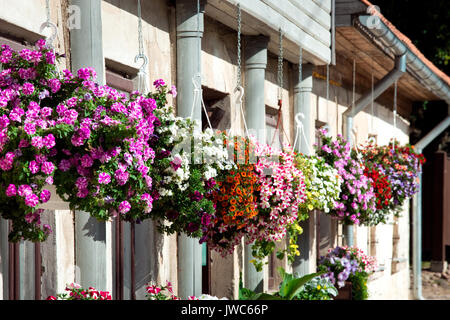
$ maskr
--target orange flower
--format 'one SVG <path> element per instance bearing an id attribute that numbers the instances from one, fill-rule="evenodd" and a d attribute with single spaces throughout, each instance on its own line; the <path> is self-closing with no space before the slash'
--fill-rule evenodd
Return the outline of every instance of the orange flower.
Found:
<path id="1" fill-rule="evenodd" d="M 247 222 L 245 222 L 240 224 L 237 226 L 237 228 L 238 230 L 246 226 L 247 224 Z"/>
<path id="2" fill-rule="evenodd" d="M 232 205 L 231 205 L 229 209 L 231 212 L 235 212 L 236 210 L 236 206 Z"/>
<path id="3" fill-rule="evenodd" d="M 230 202 L 232 205 L 236 205 L 236 201 L 237 203 L 236 199 L 232 198 L 230 201 Z"/>

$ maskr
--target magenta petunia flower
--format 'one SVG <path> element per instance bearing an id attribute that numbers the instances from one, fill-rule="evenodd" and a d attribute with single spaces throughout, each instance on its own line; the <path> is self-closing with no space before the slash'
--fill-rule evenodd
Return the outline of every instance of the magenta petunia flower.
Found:
<path id="1" fill-rule="evenodd" d="M 41 169 L 41 171 L 46 174 L 48 175 L 54 172 L 55 167 L 53 163 L 48 161 L 46 161 L 42 164 Z"/>
<path id="2" fill-rule="evenodd" d="M 51 196 L 51 192 L 49 190 L 45 189 L 41 191 L 40 195 L 40 199 L 42 203 L 45 203 L 49 201 Z"/>
<path id="3" fill-rule="evenodd" d="M 17 194 L 17 190 L 15 185 L 14 184 L 10 184 L 7 188 L 6 191 L 6 195 L 9 197 L 15 196 Z"/>
<path id="4" fill-rule="evenodd" d="M 22 87 L 22 93 L 25 95 L 29 95 L 33 94 L 34 90 L 35 89 L 33 84 L 28 82 L 25 82 Z"/>
<path id="5" fill-rule="evenodd" d="M 32 174 L 36 174 L 40 169 L 39 165 L 36 161 L 32 160 L 31 162 L 30 160 L 29 166 L 29 170 L 30 170 Z"/>
<path id="6" fill-rule="evenodd" d="M 160 88 L 160 87 L 165 85 L 165 83 L 163 79 L 158 79 L 154 81 L 153 84 L 157 89 Z"/>
<path id="7" fill-rule="evenodd" d="M 108 173 L 102 172 L 99 175 L 98 182 L 101 184 L 109 184 L 111 180 L 111 176 Z"/>
<path id="8" fill-rule="evenodd" d="M 36 194 L 32 193 L 30 193 L 25 196 L 25 204 L 30 207 L 36 207 L 39 202 L 39 198 Z"/>
<path id="9" fill-rule="evenodd" d="M 122 201 L 119 205 L 119 212 L 123 214 L 127 213 L 129 210 L 130 212 L 131 206 L 129 202 L 125 200 L 126 201 Z"/>

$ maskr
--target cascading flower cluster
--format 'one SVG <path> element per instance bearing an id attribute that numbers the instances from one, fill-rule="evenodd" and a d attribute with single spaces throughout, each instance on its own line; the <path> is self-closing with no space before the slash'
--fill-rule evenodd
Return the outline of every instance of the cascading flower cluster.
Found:
<path id="1" fill-rule="evenodd" d="M 376 225 L 380 223 L 386 223 L 390 211 L 393 207 L 392 196 L 392 190 L 390 181 L 388 176 L 387 176 L 383 167 L 366 160 L 365 166 L 364 173 L 367 177 L 371 179 L 376 199 L 376 211 L 372 214 L 371 219 L 371 224 Z"/>
<path id="2" fill-rule="evenodd" d="M 100 291 L 92 287 L 87 288 L 89 289 L 82 288 L 79 284 L 75 283 L 70 283 L 72 284 L 67 285 L 65 289 L 66 292 L 58 294 L 55 296 L 50 296 L 45 300 L 112 300 L 111 294 L 106 291 Z"/>
<path id="3" fill-rule="evenodd" d="M 343 180 L 341 187 L 340 199 L 335 202 L 334 209 L 329 213 L 341 220 L 346 224 L 363 224 L 370 225 L 373 214 L 376 210 L 375 197 L 372 181 L 364 173 L 364 164 L 356 152 L 351 150 L 348 142 L 343 139 L 342 135 L 338 134 L 336 141 L 329 137 L 326 130 L 320 130 L 320 135 L 322 143 L 321 148 L 317 147 L 317 155 L 323 158 L 330 165 L 337 169 L 339 174 Z"/>
<path id="4" fill-rule="evenodd" d="M 222 135 L 210 129 L 200 132 L 195 121 L 175 116 L 172 108 L 167 105 L 166 96 L 167 86 L 160 81 L 156 85 L 158 90 L 150 96 L 157 101 L 157 107 L 154 111 L 161 125 L 157 126 L 154 134 L 150 139 L 150 144 L 157 154 L 152 169 L 154 185 L 153 198 L 157 199 L 154 204 L 152 218 L 158 221 L 160 231 L 170 234 L 176 232 L 182 232 L 190 236 L 201 238 L 201 241 L 205 241 L 205 234 L 209 228 L 215 216 L 215 209 L 213 203 L 208 196 L 216 186 L 216 178 L 220 171 L 233 169 L 234 165 L 228 158 L 227 150 L 223 144 Z"/>
<path id="5" fill-rule="evenodd" d="M 232 137 L 228 138 L 224 134 L 224 144 L 229 150 L 230 158 L 234 160 L 234 168 L 231 170 L 226 170 L 221 172 L 217 179 L 217 187 L 210 195 L 216 209 L 215 217 L 205 236 L 209 247 L 214 250 L 220 253 L 224 256 L 233 252 L 235 246 L 239 244 L 245 233 L 246 228 L 252 220 L 259 213 L 256 202 L 257 192 L 261 189 L 257 184 L 257 177 L 254 167 L 254 163 L 251 163 L 251 156 L 254 151 L 254 147 L 250 139 L 241 137 Z"/>
<path id="6" fill-rule="evenodd" d="M 257 205 L 258 203 L 259 213 L 254 219 L 254 223 L 249 225 L 247 229 L 247 243 L 255 242 L 252 247 L 253 256 L 257 259 L 267 256 L 274 250 L 276 241 L 279 241 L 287 235 L 289 227 L 297 223 L 299 205 L 304 202 L 306 197 L 303 172 L 297 168 L 294 161 L 295 155 L 291 146 L 287 144 L 283 144 L 283 150 L 277 150 L 265 144 L 261 144 L 255 140 L 255 152 L 258 158 L 255 169 L 258 175 L 258 182 L 261 188 L 258 194 Z M 288 256 L 292 257 L 299 254 L 295 243 L 291 243 L 288 249 Z M 254 263 L 258 271 L 262 268 L 261 261 L 255 260 Z M 294 227 L 293 231 L 302 231 Z"/>
<path id="7" fill-rule="evenodd" d="M 339 198 L 341 191 L 342 177 L 338 174 L 338 170 L 326 163 L 323 158 L 315 156 L 306 156 L 298 153 L 295 158 L 296 167 L 302 171 L 305 178 L 306 197 L 305 202 L 300 204 L 299 209 L 299 213 L 304 219 L 308 218 L 310 210 L 319 210 L 328 213 L 334 209 L 334 204 Z"/>
<path id="8" fill-rule="evenodd" d="M 341 288 L 345 285 L 345 281 L 351 281 L 352 285 L 354 298 L 363 299 L 367 299 L 367 279 L 370 274 L 374 272 L 377 267 L 376 258 L 365 254 L 361 249 L 354 247 L 339 247 L 339 246 L 333 249 L 329 248 L 327 255 L 320 258 L 317 268 L 319 272 L 327 272 L 322 275 L 323 278 L 327 278 L 334 284 Z"/>
<path id="9" fill-rule="evenodd" d="M 225 256 L 233 252 L 234 248 L 244 238 L 247 244 L 252 243 L 253 262 L 258 271 L 263 267 L 262 259 L 274 251 L 276 241 L 281 241 L 289 232 L 289 236 L 302 231 L 297 222 L 299 204 L 305 201 L 305 189 L 303 173 L 294 164 L 294 153 L 290 145 L 285 145 L 283 151 L 277 150 L 259 142 L 253 137 L 232 137 L 224 138 L 235 161 L 235 168 L 223 172 L 218 178 L 218 187 L 211 193 L 216 209 L 216 216 L 206 235 L 207 242 L 210 247 Z M 289 257 L 298 255 L 297 245 L 294 239 L 287 251 Z"/>
<path id="10" fill-rule="evenodd" d="M 390 145 L 380 146 L 369 143 L 361 149 L 367 166 L 374 166 L 378 167 L 380 172 L 383 172 L 389 185 L 391 197 L 388 204 L 385 202 L 380 204 L 386 206 L 388 210 L 392 211 L 394 215 L 398 215 L 405 201 L 413 196 L 418 190 L 419 185 L 418 176 L 421 171 L 421 166 L 426 161 L 423 154 L 417 154 L 412 145 L 408 145 L 401 146 L 398 141 L 391 141 Z M 378 193 L 384 195 L 384 189 L 378 189 Z"/>
<path id="11" fill-rule="evenodd" d="M 61 73 L 57 72 L 56 60 L 60 57 L 47 47 L 44 40 L 38 40 L 35 50 L 26 49 L 16 52 L 6 45 L 1 45 L 0 60 L 3 70 L 0 74 L 0 165 L 1 173 L 0 210 L 3 217 L 13 221 L 13 229 L 9 237 L 11 241 L 26 240 L 43 241 L 51 230 L 48 225 L 41 226 L 40 217 L 43 211 L 39 206 L 50 199 L 51 194 L 46 185 L 55 185 L 58 194 L 75 209 L 87 211 L 97 219 L 105 221 L 118 214 L 122 220 L 148 219 L 153 200 L 149 192 L 153 186 L 150 171 L 155 154 L 148 141 L 153 132 L 156 118 L 152 111 L 156 108 L 156 100 L 133 93 L 129 99 L 114 89 L 94 83 L 96 72 L 91 68 L 81 68 L 74 77 L 67 69 Z"/>

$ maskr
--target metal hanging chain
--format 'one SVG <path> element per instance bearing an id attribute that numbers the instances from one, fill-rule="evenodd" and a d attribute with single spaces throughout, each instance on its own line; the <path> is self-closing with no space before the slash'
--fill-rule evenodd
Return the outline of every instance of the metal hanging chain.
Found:
<path id="1" fill-rule="evenodd" d="M 245 118 L 245 113 L 243 109 L 243 103 L 244 89 L 242 86 L 242 75 L 241 66 L 242 62 L 241 51 L 241 39 L 242 17 L 240 3 L 237 3 L 237 7 L 236 11 L 237 17 L 237 75 L 235 92 L 239 92 L 238 93 L 236 101 L 236 105 L 239 110 L 235 114 L 233 123 L 236 124 L 236 120 L 237 120 L 240 112 L 243 121 L 245 133 L 248 138 L 249 134 L 247 124 Z M 231 130 L 230 134 L 235 132 Z"/>
<path id="2" fill-rule="evenodd" d="M 278 100 L 280 101 L 282 100 L 283 80 L 283 33 L 281 27 L 279 30 L 279 47 L 278 66 Z"/>
<path id="3" fill-rule="evenodd" d="M 205 103 L 204 103 L 202 86 L 201 63 L 201 52 L 202 44 L 200 34 L 200 0 L 197 0 L 197 29 L 198 49 L 197 56 L 198 68 L 197 73 L 192 79 L 194 94 L 190 117 L 192 120 L 193 116 L 195 107 L 199 101 L 204 112 L 210 129 L 213 130 Z"/>
<path id="4" fill-rule="evenodd" d="M 329 76 L 329 64 L 327 64 L 326 69 L 326 103 L 327 111 L 328 113 L 329 97 L 329 81 L 330 83 Z"/>
<path id="5" fill-rule="evenodd" d="M 372 64 L 371 81 L 371 133 L 374 133 L 374 82 L 373 65 L 373 61 L 372 59 Z"/>
<path id="6" fill-rule="evenodd" d="M 237 82 L 236 87 L 240 87 L 242 86 L 241 79 L 241 27 L 242 21 L 240 4 L 238 2 L 237 7 Z"/>
<path id="7" fill-rule="evenodd" d="M 356 62 L 354 58 L 353 60 L 353 75 L 352 82 L 353 80 L 352 95 L 352 115 L 354 118 L 355 112 L 355 97 L 356 79 Z"/>
<path id="8" fill-rule="evenodd" d="M 300 47 L 299 52 L 299 82 L 302 82 L 303 78 L 302 80 L 302 72 L 303 56 L 303 51 L 302 47 Z"/>
<path id="9" fill-rule="evenodd" d="M 276 134 L 281 124 L 281 128 L 288 142 L 290 143 L 289 138 L 284 128 L 282 120 L 282 105 L 283 83 L 283 65 L 284 59 L 283 54 L 284 56 L 283 47 L 283 38 L 284 34 L 281 28 L 279 30 L 279 44 L 278 67 L 278 108 L 279 106 L 278 113 L 277 125 L 272 140 L 272 145 L 275 139 L 276 135 Z"/>
<path id="10" fill-rule="evenodd" d="M 137 3 L 138 22 L 138 35 L 139 51 L 138 51 L 140 55 L 143 55 L 144 53 L 143 41 L 142 22 L 141 3 L 141 2 L 142 1 L 138 0 Z"/>
<path id="11" fill-rule="evenodd" d="M 49 0 L 46 0 L 46 12 L 47 18 L 46 22 L 49 23 L 50 23 L 51 16 L 50 15 L 50 4 Z"/>

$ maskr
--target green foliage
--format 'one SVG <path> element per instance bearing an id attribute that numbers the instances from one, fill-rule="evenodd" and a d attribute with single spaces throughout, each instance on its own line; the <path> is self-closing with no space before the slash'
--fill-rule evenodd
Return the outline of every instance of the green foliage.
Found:
<path id="1" fill-rule="evenodd" d="M 360 272 L 350 276 L 348 281 L 351 281 L 352 285 L 352 299 L 355 300 L 366 300 L 369 296 L 367 284 L 368 278 L 368 274 L 364 272 Z"/>
<path id="2" fill-rule="evenodd" d="M 279 287 L 279 291 L 273 294 L 263 293 L 256 293 L 249 289 L 243 288 L 242 283 L 242 279 L 240 279 L 239 296 L 240 300 L 299 300 L 299 295 L 302 291 L 305 285 L 325 272 L 320 272 L 309 274 L 299 278 L 297 278 L 292 274 L 286 273 L 284 269 L 280 267 L 278 270 L 282 278 L 282 282 L 281 282 Z"/>
<path id="3" fill-rule="evenodd" d="M 338 290 L 334 286 L 328 278 L 316 277 L 310 281 L 303 286 L 299 292 L 297 296 L 300 300 L 331 300 L 338 294 Z"/>

